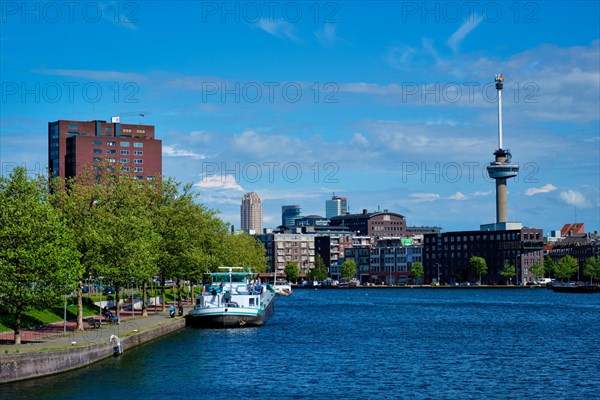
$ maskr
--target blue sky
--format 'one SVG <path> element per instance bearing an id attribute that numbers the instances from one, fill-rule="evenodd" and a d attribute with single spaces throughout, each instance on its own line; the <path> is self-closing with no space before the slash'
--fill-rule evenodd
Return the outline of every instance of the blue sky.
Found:
<path id="1" fill-rule="evenodd" d="M 550 231 L 576 219 L 586 224 L 586 231 L 600 230 L 600 12 L 598 2 L 360 2 L 74 2 L 2 2 L 0 41 L 0 159 L 3 174 L 19 163 L 33 172 L 43 170 L 47 163 L 47 122 L 59 119 L 92 120 L 142 111 L 150 113 L 146 118 L 123 116 L 123 122 L 153 124 L 163 143 L 163 174 L 195 185 L 200 201 L 220 212 L 223 219 L 239 227 L 239 208 L 243 194 L 255 190 L 263 200 L 264 227 L 280 225 L 281 205 L 300 204 L 304 214 L 325 214 L 325 201 L 334 193 L 348 198 L 351 211 L 386 209 L 405 215 L 409 225 L 438 225 L 447 230 L 475 229 L 495 219 L 495 184 L 484 174 L 497 146 L 497 115 L 493 77 L 498 71 L 504 73 L 504 147 L 510 148 L 522 171 L 517 179 L 509 180 L 509 220 Z"/>

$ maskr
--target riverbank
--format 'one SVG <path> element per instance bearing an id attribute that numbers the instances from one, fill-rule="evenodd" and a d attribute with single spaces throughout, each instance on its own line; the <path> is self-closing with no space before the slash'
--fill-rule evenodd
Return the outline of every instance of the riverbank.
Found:
<path id="1" fill-rule="evenodd" d="M 22 345 L 0 344 L 0 383 L 4 383 L 35 378 L 59 373 L 83 367 L 112 356 L 116 338 L 110 339 L 114 335 L 119 339 L 123 351 L 158 338 L 181 329 L 185 327 L 185 317 L 170 318 L 167 312 L 151 312 L 148 317 L 142 317 L 139 313 L 133 314 L 125 312 L 121 314 L 121 324 L 104 324 L 99 328 L 86 327 L 84 332 L 76 332 L 74 322 L 69 322 L 65 336 L 63 322 L 59 323 L 22 331 Z M 12 333 L 3 333 L 0 337 L 5 344 Z"/>
<path id="2" fill-rule="evenodd" d="M 435 290 L 454 289 L 533 289 L 546 289 L 546 286 L 533 286 L 511 285 L 479 285 L 459 286 L 443 285 L 439 286 L 425 285 L 368 285 L 370 286 L 363 285 L 358 286 L 293 286 L 293 290 L 300 289 L 338 289 L 342 290 L 351 289 L 431 289 Z"/>

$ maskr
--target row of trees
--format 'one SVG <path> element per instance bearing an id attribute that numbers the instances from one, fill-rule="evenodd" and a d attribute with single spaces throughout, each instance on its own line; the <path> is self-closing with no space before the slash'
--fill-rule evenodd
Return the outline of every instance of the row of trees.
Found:
<path id="1" fill-rule="evenodd" d="M 178 285 L 185 280 L 201 282 L 205 273 L 213 271 L 220 265 L 241 265 L 251 268 L 253 272 L 263 272 L 266 268 L 265 248 L 250 235 L 229 235 L 228 225 L 218 218 L 216 212 L 198 203 L 191 185 L 182 186 L 171 179 L 162 179 L 153 181 L 139 180 L 130 174 L 117 175 L 107 166 L 98 176 L 87 170 L 73 179 L 52 181 L 50 191 L 46 179 L 28 177 L 25 168 L 16 168 L 8 178 L 0 177 L 0 311 L 14 315 L 15 344 L 19 344 L 22 313 L 30 309 L 43 308 L 57 299 L 60 294 L 76 289 L 78 294 L 77 329 L 83 330 L 82 303 L 82 287 L 84 279 L 94 278 L 113 285 L 116 289 L 115 298 L 119 301 L 121 288 L 135 283 L 143 287 L 143 315 L 147 315 L 147 283 L 154 277 L 175 279 Z"/>

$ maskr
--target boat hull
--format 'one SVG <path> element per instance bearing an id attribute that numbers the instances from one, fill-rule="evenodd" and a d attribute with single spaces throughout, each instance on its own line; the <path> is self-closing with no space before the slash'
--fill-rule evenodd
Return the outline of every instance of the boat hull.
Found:
<path id="1" fill-rule="evenodd" d="M 600 285 L 581 285 L 579 286 L 552 286 L 551 288 L 554 292 L 567 293 L 600 293 Z"/>
<path id="2" fill-rule="evenodd" d="M 229 328 L 254 327 L 263 325 L 272 315 L 274 311 L 274 301 L 271 301 L 266 308 L 262 310 L 254 309 L 249 309 L 230 307 L 221 307 L 205 309 L 190 312 L 187 316 L 186 324 L 191 327 L 204 328 Z"/>

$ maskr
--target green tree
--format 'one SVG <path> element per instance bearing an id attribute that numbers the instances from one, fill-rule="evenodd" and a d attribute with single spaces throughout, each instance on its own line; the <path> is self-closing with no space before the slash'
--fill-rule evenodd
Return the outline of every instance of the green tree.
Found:
<path id="1" fill-rule="evenodd" d="M 482 275 L 487 273 L 488 270 L 486 262 L 484 258 L 476 256 L 472 256 L 469 260 L 468 264 L 469 268 L 474 274 L 479 276 L 479 283 L 481 283 L 481 277 Z"/>
<path id="2" fill-rule="evenodd" d="M 247 267 L 251 268 L 252 272 L 257 273 L 266 271 L 267 263 L 266 250 L 263 244 L 253 236 L 245 233 L 230 235 L 226 234 L 223 238 L 223 260 L 222 264 L 227 265 Z"/>
<path id="3" fill-rule="evenodd" d="M 79 255 L 75 246 L 73 234 L 59 212 L 54 209 L 48 201 L 47 184 L 40 179 L 36 180 L 29 179 L 25 168 L 17 167 L 8 178 L 0 177 L 0 309 L 15 316 L 10 324 L 14 332 L 14 344 L 21 344 L 21 319 L 24 312 L 31 309 L 42 308 L 59 299 L 61 294 L 65 293 L 65 286 L 70 286 L 79 280 L 82 273 L 79 262 Z"/>
<path id="4" fill-rule="evenodd" d="M 411 266 L 410 273 L 411 278 L 412 278 L 415 283 L 418 283 L 419 279 L 424 276 L 424 268 L 421 262 L 413 262 Z"/>
<path id="5" fill-rule="evenodd" d="M 579 267 L 577 260 L 573 256 L 567 255 L 560 259 L 558 263 L 555 264 L 554 270 L 556 277 L 562 280 L 569 279 L 576 273 Z"/>
<path id="6" fill-rule="evenodd" d="M 311 280 L 323 281 L 323 280 L 327 279 L 327 269 L 325 265 L 324 261 L 318 253 L 315 258 L 315 265 L 313 269 L 309 271 L 309 275 L 308 279 Z"/>
<path id="7" fill-rule="evenodd" d="M 299 269 L 296 263 L 288 262 L 285 266 L 284 271 L 287 281 L 291 283 L 296 281 L 298 277 L 299 271 Z"/>
<path id="8" fill-rule="evenodd" d="M 500 271 L 500 275 L 506 278 L 507 278 L 507 284 L 514 276 L 515 278 L 516 274 L 515 266 L 513 265 L 509 262 L 505 260 L 504 263 L 502 270 Z"/>
<path id="9" fill-rule="evenodd" d="M 590 283 L 593 283 L 594 279 L 596 280 L 600 280 L 600 256 L 594 256 L 587 259 L 584 268 L 584 275 L 590 278 Z"/>
<path id="10" fill-rule="evenodd" d="M 356 264 L 354 260 L 348 259 L 350 260 L 346 260 L 342 263 L 341 270 L 342 277 L 348 279 L 354 278 L 356 274 Z"/>
<path id="11" fill-rule="evenodd" d="M 556 276 L 555 272 L 556 266 L 556 264 L 548 254 L 544 259 L 544 260 L 543 264 L 545 273 L 549 275 L 549 277 L 554 277 Z"/>
<path id="12" fill-rule="evenodd" d="M 544 274 L 544 263 L 538 260 L 533 263 L 530 268 L 531 273 L 533 276 L 535 281 L 537 282 Z"/>

